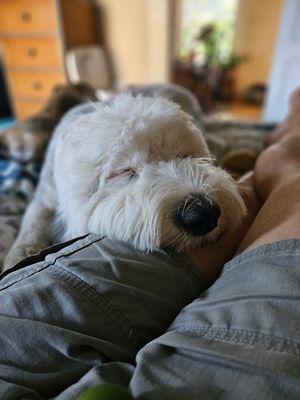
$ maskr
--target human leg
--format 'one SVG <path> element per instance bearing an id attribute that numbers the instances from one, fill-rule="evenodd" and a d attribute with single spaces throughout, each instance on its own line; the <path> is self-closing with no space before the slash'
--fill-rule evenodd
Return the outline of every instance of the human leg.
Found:
<path id="1" fill-rule="evenodd" d="M 300 129 L 299 136 L 286 134 L 280 141 L 275 143 L 262 153 L 257 162 L 254 172 L 254 177 L 253 181 L 255 189 L 263 204 L 263 205 L 254 222 L 244 238 L 238 250 L 238 253 L 264 244 L 287 239 L 300 238 L 300 210 L 299 206 L 300 198 Z"/>
<path id="2" fill-rule="evenodd" d="M 150 343 L 137 354 L 137 365 L 130 386 L 133 394 L 146 400 L 157 398 L 165 400 L 195 398 L 240 400 L 241 398 L 251 400 L 297 400 L 300 396 L 300 345 L 299 341 L 300 309 L 299 294 L 300 290 L 300 140 L 297 129 L 293 129 L 292 135 L 285 135 L 280 142 L 267 149 L 259 158 L 254 173 L 254 186 L 259 197 L 264 204 L 244 238 L 238 251 L 239 255 L 226 264 L 220 277 L 206 292 L 182 311 L 165 334 Z"/>
<path id="3" fill-rule="evenodd" d="M 148 254 L 138 251 L 128 243 L 106 240 L 94 234 L 83 238 L 45 250 L 39 255 L 23 261 L 17 266 L 1 275 L 0 282 L 0 400 L 9 400 L 17 398 L 29 398 L 33 399 L 50 398 L 68 399 L 76 398 L 87 386 L 104 382 L 114 382 L 125 386 L 133 369 L 136 352 L 145 344 L 162 333 L 185 305 L 192 301 L 203 288 L 203 282 L 195 266 L 182 255 L 177 257 L 162 250 Z"/>
<path id="4" fill-rule="evenodd" d="M 137 366 L 130 385 L 133 394 L 144 399 L 182 400 L 193 398 L 240 400 L 241 398 L 249 400 L 297 400 L 300 396 L 300 345 L 299 341 L 300 309 L 299 295 L 300 291 L 300 239 L 296 239 L 299 231 L 299 182 L 297 174 L 293 174 L 290 164 L 290 176 L 287 182 L 276 177 L 270 185 L 270 191 L 252 226 L 246 235 L 240 250 L 241 254 L 225 264 L 222 274 L 211 287 L 196 300 L 183 309 L 166 333 L 150 343 L 137 354 Z M 288 201 L 285 201 L 286 190 L 293 191 Z M 265 185 L 262 185 L 261 197 L 266 194 Z M 275 209 L 280 206 L 279 212 Z"/>

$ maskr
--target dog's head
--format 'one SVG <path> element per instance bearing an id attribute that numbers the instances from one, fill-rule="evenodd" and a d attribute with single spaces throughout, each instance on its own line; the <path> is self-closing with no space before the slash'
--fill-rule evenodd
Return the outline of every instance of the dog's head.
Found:
<path id="1" fill-rule="evenodd" d="M 245 207 L 233 180 L 226 172 L 214 166 L 202 135 L 192 122 L 191 117 L 182 111 L 176 104 L 160 98 L 133 97 L 125 94 L 116 97 L 107 104 L 100 104 L 93 113 L 83 115 L 70 124 L 62 134 L 56 150 L 55 161 L 55 179 L 58 190 L 60 214 L 67 227 L 67 237 L 90 232 L 121 240 L 130 241 L 140 250 L 150 250 L 169 245 L 181 250 L 191 246 L 197 246 L 209 241 L 215 241 L 226 230 L 236 227 L 245 213 Z"/>

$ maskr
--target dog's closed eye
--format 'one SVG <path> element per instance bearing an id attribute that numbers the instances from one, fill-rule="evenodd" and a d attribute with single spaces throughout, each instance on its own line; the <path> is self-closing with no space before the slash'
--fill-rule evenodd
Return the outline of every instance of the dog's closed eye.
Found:
<path id="1" fill-rule="evenodd" d="M 190 154 L 185 153 L 177 152 L 179 153 L 175 153 L 172 157 L 172 159 L 176 158 L 180 159 L 184 159 L 194 157 Z"/>
<path id="2" fill-rule="evenodd" d="M 130 180 L 138 177 L 138 171 L 133 168 L 126 168 L 116 171 L 114 171 L 109 175 L 107 179 L 112 179 L 124 176 L 124 177 L 128 177 Z"/>

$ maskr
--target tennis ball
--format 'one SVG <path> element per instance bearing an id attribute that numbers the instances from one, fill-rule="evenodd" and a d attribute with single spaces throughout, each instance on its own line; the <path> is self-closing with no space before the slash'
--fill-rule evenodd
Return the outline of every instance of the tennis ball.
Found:
<path id="1" fill-rule="evenodd" d="M 120 386 L 115 384 L 107 383 L 108 384 L 95 385 L 86 390 L 77 397 L 77 400 L 133 400 L 133 398 L 126 389 Z"/>

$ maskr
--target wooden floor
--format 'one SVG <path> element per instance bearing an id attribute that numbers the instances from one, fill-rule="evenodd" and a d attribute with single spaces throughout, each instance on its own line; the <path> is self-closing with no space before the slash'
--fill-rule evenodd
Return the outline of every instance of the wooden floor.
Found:
<path id="1" fill-rule="evenodd" d="M 239 119 L 253 121 L 260 121 L 262 117 L 262 113 L 263 109 L 262 106 L 252 105 L 240 102 L 233 102 L 231 103 L 221 104 L 217 105 L 215 109 L 212 112 L 213 116 L 226 120 L 229 119 Z"/>

